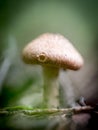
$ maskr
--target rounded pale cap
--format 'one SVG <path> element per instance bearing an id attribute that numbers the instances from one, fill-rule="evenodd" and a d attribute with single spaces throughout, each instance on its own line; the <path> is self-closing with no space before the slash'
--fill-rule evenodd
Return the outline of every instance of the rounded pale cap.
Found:
<path id="1" fill-rule="evenodd" d="M 46 34 L 40 35 L 38 38 L 34 40 L 25 47 L 23 51 L 23 59 L 26 63 L 31 64 L 39 64 L 49 66 L 57 67 L 65 69 L 69 69 L 76 70 L 80 68 L 83 64 L 83 60 L 81 56 L 73 46 L 66 38 L 59 34 L 55 34 L 47 33 Z"/>

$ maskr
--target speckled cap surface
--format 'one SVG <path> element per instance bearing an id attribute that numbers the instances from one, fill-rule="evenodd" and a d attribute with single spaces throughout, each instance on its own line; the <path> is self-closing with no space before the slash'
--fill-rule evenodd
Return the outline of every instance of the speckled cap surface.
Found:
<path id="1" fill-rule="evenodd" d="M 37 64 L 49 66 L 57 67 L 61 68 L 66 69 L 78 70 L 83 64 L 83 59 L 81 55 L 79 53 L 73 46 L 70 41 L 69 41 L 63 36 L 59 34 L 46 33 L 41 35 L 34 40 L 29 43 L 24 49 L 22 54 L 24 62 L 28 64 Z"/>

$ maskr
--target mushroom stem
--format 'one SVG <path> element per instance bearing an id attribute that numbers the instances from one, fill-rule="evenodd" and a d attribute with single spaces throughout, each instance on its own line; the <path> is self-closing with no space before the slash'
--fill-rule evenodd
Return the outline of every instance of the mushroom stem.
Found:
<path id="1" fill-rule="evenodd" d="M 46 107 L 50 108 L 54 107 L 58 107 L 59 105 L 59 84 L 58 79 L 59 69 L 54 67 L 43 67 L 43 71 L 44 85 L 43 96 L 45 104 Z"/>

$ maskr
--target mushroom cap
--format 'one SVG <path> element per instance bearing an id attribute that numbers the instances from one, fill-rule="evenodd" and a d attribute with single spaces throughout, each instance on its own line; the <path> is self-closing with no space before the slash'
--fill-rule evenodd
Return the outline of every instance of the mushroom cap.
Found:
<path id="1" fill-rule="evenodd" d="M 59 34 L 56 34 L 47 33 L 40 35 L 38 38 L 32 41 L 24 48 L 23 53 L 23 59 L 25 63 L 30 64 L 39 64 L 47 66 L 59 67 L 60 68 L 67 69 L 78 70 L 83 64 L 83 59 L 82 57 L 73 46 L 65 37 Z"/>

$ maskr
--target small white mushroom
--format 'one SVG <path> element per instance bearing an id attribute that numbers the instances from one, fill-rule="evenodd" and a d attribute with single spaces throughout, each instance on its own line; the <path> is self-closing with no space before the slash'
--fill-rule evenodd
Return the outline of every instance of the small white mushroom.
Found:
<path id="1" fill-rule="evenodd" d="M 59 105 L 59 98 L 58 100 L 59 94 L 59 88 L 58 77 L 60 68 L 65 69 L 77 70 L 81 68 L 83 64 L 83 60 L 81 56 L 67 39 L 63 36 L 59 34 L 57 34 L 45 33 L 34 40 L 25 47 L 23 51 L 23 59 L 25 63 L 30 64 L 38 64 L 42 65 L 43 70 L 44 86 L 44 90 L 43 94 L 44 102 L 45 103 L 47 107 L 58 107 Z"/>

